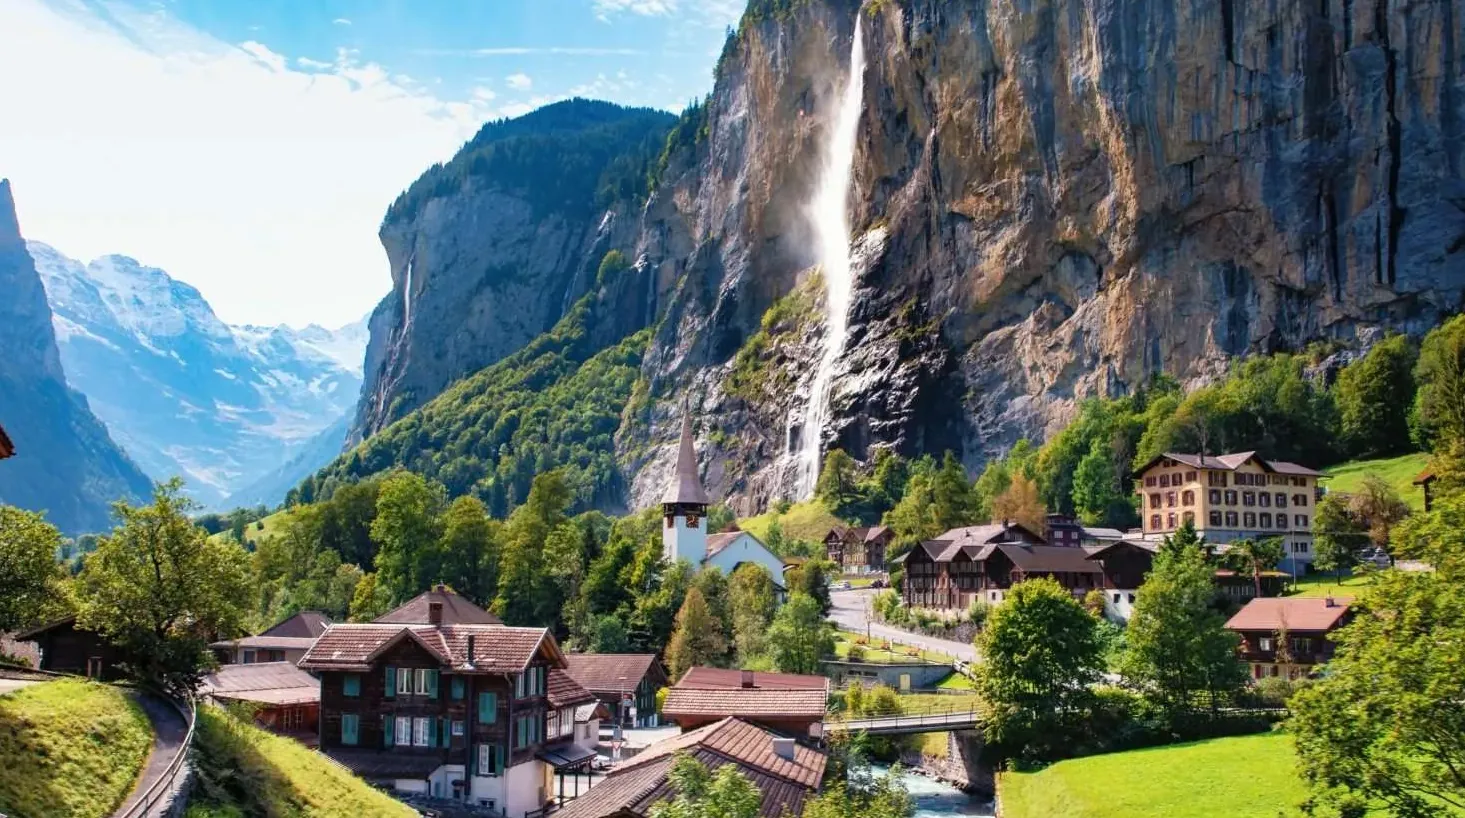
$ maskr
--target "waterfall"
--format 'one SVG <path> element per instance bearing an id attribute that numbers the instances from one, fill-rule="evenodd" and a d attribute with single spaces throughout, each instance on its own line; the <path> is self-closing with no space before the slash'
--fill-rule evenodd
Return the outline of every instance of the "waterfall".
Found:
<path id="1" fill-rule="evenodd" d="M 844 349 L 853 281 L 851 261 L 848 204 L 859 121 L 862 109 L 865 60 L 861 23 L 857 14 L 850 59 L 850 72 L 833 126 L 830 130 L 817 190 L 809 206 L 826 294 L 826 326 L 821 357 L 810 390 L 798 444 L 795 498 L 802 499 L 812 496 L 821 466 L 822 429 L 827 419 L 833 368 Z"/>
<path id="2" fill-rule="evenodd" d="M 415 264 L 415 256 L 409 259 L 409 265 L 406 273 L 403 293 L 404 307 L 404 311 L 403 328 L 410 326 L 412 298 L 413 268 Z"/>

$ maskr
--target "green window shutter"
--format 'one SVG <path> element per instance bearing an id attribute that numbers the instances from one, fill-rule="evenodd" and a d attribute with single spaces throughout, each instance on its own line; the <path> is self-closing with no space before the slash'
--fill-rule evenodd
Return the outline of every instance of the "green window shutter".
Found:
<path id="1" fill-rule="evenodd" d="M 438 745 L 442 747 L 449 747 L 451 743 L 451 738 L 446 718 L 441 716 L 437 718 L 437 730 L 439 737 Z"/>
<path id="2" fill-rule="evenodd" d="M 395 718 L 390 714 L 383 715 L 384 725 L 383 731 L 384 735 L 384 744 L 385 748 L 390 749 L 394 746 L 394 736 Z"/>
<path id="3" fill-rule="evenodd" d="M 385 669 L 385 698 L 392 698 L 395 696 L 396 686 L 397 668 L 388 665 Z"/>
<path id="4" fill-rule="evenodd" d="M 436 699 L 438 695 L 439 670 L 429 670 L 427 674 L 428 686 L 428 692 L 429 698 Z"/>
<path id="5" fill-rule="evenodd" d="M 497 712 L 497 697 L 495 692 L 480 692 L 479 697 L 479 723 L 484 724 L 495 724 Z"/>
<path id="6" fill-rule="evenodd" d="M 341 739 L 342 744 L 346 746 L 354 746 L 358 744 L 359 726 L 359 717 L 354 714 L 343 714 L 341 722 L 341 726 L 342 730 Z"/>
<path id="7" fill-rule="evenodd" d="M 492 767 L 496 775 L 504 769 L 504 753 L 503 748 L 496 744 L 491 746 L 492 756 Z"/>
<path id="8" fill-rule="evenodd" d="M 349 697 L 356 697 L 360 695 L 360 679 L 359 675 L 353 673 L 344 675 L 342 686 L 343 695 Z"/>
<path id="9" fill-rule="evenodd" d="M 464 678 L 460 676 L 453 676 L 450 681 L 451 693 L 451 697 L 456 700 L 460 700 L 464 698 L 465 690 Z"/>

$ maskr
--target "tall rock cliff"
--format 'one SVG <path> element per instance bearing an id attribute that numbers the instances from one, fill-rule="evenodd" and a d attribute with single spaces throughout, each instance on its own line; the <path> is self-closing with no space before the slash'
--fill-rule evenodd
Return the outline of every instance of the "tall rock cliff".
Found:
<path id="1" fill-rule="evenodd" d="M 825 441 L 863 457 L 877 444 L 914 452 L 959 449 L 972 467 L 1022 436 L 1041 437 L 1067 419 L 1084 396 L 1125 392 L 1159 371 L 1189 380 L 1213 377 L 1231 356 L 1293 348 L 1323 337 L 1361 345 L 1385 328 L 1419 333 L 1462 305 L 1465 271 L 1465 185 L 1461 181 L 1464 1 L 1295 4 L 1097 0 L 1004 4 L 974 0 L 754 0 L 721 58 L 713 94 L 674 129 L 660 177 L 632 230 L 622 209 L 604 243 L 635 261 L 609 299 L 629 298 L 652 329 L 636 403 L 625 414 L 615 443 L 633 506 L 654 502 L 672 460 L 679 405 L 686 399 L 699 417 L 709 488 L 751 511 L 789 488 L 789 446 L 802 421 L 823 325 L 808 207 L 859 14 L 869 55 L 849 206 L 857 277 L 846 349 L 837 364 Z M 492 333 L 498 319 L 486 315 L 437 332 Z M 454 230 L 455 241 L 492 246 L 469 230 Z"/>
<path id="2" fill-rule="evenodd" d="M 8 180 L 0 180 L 0 350 L 0 420 L 15 444 L 16 457 L 0 463 L 0 503 L 46 512 L 48 520 L 69 534 L 106 530 L 111 526 L 110 502 L 121 499 L 135 500 L 147 497 L 152 483 L 113 442 L 103 424 L 91 413 L 84 397 L 68 388 L 60 359 L 45 290 L 21 235 Z"/>

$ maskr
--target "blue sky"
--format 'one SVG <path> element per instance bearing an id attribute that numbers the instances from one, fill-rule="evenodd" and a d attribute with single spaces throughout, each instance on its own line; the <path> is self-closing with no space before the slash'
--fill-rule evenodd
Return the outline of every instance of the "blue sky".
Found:
<path id="1" fill-rule="evenodd" d="M 197 286 L 227 322 L 339 325 L 365 314 L 391 285 L 376 233 L 382 213 L 395 195 L 431 163 L 444 160 L 486 120 L 517 115 L 555 100 L 581 95 L 675 110 L 711 90 L 711 71 L 726 31 L 742 12 L 743 0 L 478 0 L 474 2 L 300 2 L 296 0 L 5 0 L 0 9 L 0 101 L 8 125 L 0 131 L 0 175 L 12 178 L 24 233 L 83 261 L 107 253 L 127 254 Z"/>

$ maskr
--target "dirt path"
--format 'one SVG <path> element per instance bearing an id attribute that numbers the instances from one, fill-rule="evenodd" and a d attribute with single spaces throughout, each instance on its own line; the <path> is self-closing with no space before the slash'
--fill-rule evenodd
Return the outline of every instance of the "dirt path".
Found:
<path id="1" fill-rule="evenodd" d="M 4 695 L 41 681 L 41 679 L 22 679 L 0 678 L 0 695 Z"/>
<path id="2" fill-rule="evenodd" d="M 129 693 L 142 708 L 153 726 L 154 740 L 152 749 L 132 793 L 115 812 L 113 816 L 121 816 L 151 788 L 155 782 L 165 777 L 172 762 L 181 748 L 187 733 L 187 723 L 175 708 L 168 702 L 154 695 L 137 691 Z"/>

